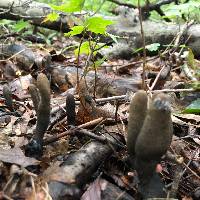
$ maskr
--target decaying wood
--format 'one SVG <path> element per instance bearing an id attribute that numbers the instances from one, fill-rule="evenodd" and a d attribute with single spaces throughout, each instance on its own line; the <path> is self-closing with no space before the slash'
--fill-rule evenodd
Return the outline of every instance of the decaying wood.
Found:
<path id="1" fill-rule="evenodd" d="M 108 143 L 107 144 L 96 141 L 92 141 L 85 145 L 79 150 L 75 152 L 70 153 L 66 158 L 64 162 L 57 164 L 52 165 L 45 173 L 49 186 L 50 193 L 53 199 L 62 199 L 64 198 L 79 199 L 82 192 L 83 187 L 91 180 L 94 174 L 103 163 L 113 152 L 117 148 L 113 144 L 118 142 L 114 138 L 106 134 L 105 137 L 109 137 L 113 142 L 112 145 Z"/>

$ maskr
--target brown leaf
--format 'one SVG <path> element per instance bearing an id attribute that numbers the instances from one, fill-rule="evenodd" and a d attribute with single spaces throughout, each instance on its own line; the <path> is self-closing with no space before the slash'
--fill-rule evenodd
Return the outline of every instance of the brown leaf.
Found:
<path id="1" fill-rule="evenodd" d="M 32 165 L 38 165 L 39 163 L 39 161 L 33 158 L 26 157 L 20 148 L 13 148 L 11 149 L 0 149 L 0 160 L 4 162 L 9 163 L 20 165 L 20 166 L 25 167 Z"/>
<path id="2" fill-rule="evenodd" d="M 90 184 L 90 185 L 84 194 L 82 195 L 81 200 L 101 200 L 101 189 L 100 180 L 98 177 L 94 182 Z"/>

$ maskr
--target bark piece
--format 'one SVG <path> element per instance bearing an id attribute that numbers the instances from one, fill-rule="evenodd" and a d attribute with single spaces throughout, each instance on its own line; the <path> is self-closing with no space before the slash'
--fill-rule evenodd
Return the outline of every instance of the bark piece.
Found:
<path id="1" fill-rule="evenodd" d="M 55 199 L 65 199 L 63 198 L 72 199 L 79 199 L 83 188 L 91 179 L 94 174 L 104 161 L 112 154 L 114 149 L 116 149 L 116 146 L 111 146 L 107 144 L 96 141 L 92 141 L 85 145 L 79 150 L 68 155 L 63 163 L 58 165 L 55 164 L 50 168 L 46 171 L 45 175 L 47 178 L 49 186 L 51 196 Z M 112 143 L 118 142 L 108 135 L 107 135 L 105 136 L 108 137 L 114 142 Z"/>

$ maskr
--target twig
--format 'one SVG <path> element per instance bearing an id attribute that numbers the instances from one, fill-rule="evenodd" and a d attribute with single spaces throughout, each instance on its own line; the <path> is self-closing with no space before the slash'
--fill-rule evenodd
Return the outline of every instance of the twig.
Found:
<path id="1" fill-rule="evenodd" d="M 168 89 L 156 90 L 150 91 L 154 93 L 155 92 L 164 92 L 168 93 L 169 92 L 199 92 L 199 90 L 191 88 L 187 89 Z"/>
<path id="2" fill-rule="evenodd" d="M 128 95 L 123 95 L 119 96 L 115 96 L 104 98 L 102 98 L 96 99 L 97 104 L 98 103 L 110 101 L 120 100 L 124 100 L 127 96 Z"/>
<path id="3" fill-rule="evenodd" d="M 164 5 L 169 4 L 173 2 L 175 2 L 175 0 L 160 0 L 160 1 L 154 4 L 155 3 L 150 4 L 147 0 L 147 3 L 143 6 L 141 8 L 142 13 L 149 13 L 149 12 L 154 10 L 161 16 L 165 16 L 164 12 L 161 10 L 161 6 Z M 118 0 L 107 0 L 121 6 L 125 6 L 129 8 L 133 8 L 133 9 L 137 8 L 136 6 L 130 3 L 125 3 Z M 164 19 L 165 21 L 169 22 L 170 20 L 171 19 L 165 18 Z"/>
<path id="4" fill-rule="evenodd" d="M 17 116 L 20 114 L 16 111 L 12 112 L 7 112 L 0 114 L 0 118 L 1 117 L 9 115 L 20 117 L 21 116 Z"/>
<path id="5" fill-rule="evenodd" d="M 142 21 L 142 13 L 140 4 L 140 0 L 138 0 L 139 17 L 141 32 L 142 39 L 143 45 L 143 67 L 142 82 L 142 88 L 145 89 L 145 76 L 146 60 L 146 50 L 145 46 L 146 46 L 145 42 L 145 38 L 144 33 Z"/>
<path id="6" fill-rule="evenodd" d="M 127 96 L 128 95 L 123 95 L 119 96 L 115 96 L 104 98 L 100 98 L 95 100 L 96 103 L 108 102 L 113 101 L 117 101 L 115 100 L 121 101 L 119 100 L 123 101 L 126 100 Z M 57 112 L 59 112 L 57 111 L 63 109 L 64 106 L 65 108 L 65 103 L 62 103 L 64 104 L 60 104 L 59 106 L 53 108 L 51 114 L 52 115 Z M 76 106 L 77 105 L 80 105 L 80 101 L 75 101 Z"/>
<path id="7" fill-rule="evenodd" d="M 187 29 L 188 28 L 194 23 L 194 20 L 190 20 L 192 21 L 185 23 L 181 30 L 180 31 L 177 35 L 176 40 L 175 38 L 175 43 L 174 44 L 176 49 L 178 47 L 181 37 Z"/>
<path id="8" fill-rule="evenodd" d="M 183 162 L 179 164 L 177 164 L 175 173 L 174 180 L 171 185 L 171 188 L 170 195 L 175 196 L 176 196 L 176 192 L 177 194 L 179 184 L 183 176 L 187 169 L 194 175 L 199 179 L 200 179 L 200 176 L 195 172 L 191 169 L 190 170 L 189 166 L 192 161 L 192 160 L 196 155 L 197 154 L 198 154 L 198 152 L 194 154 L 193 155 L 192 157 L 186 165 L 184 162 Z M 185 168 L 182 172 L 183 166 L 182 166 L 183 164 Z"/>
<path id="9" fill-rule="evenodd" d="M 190 168 L 184 163 L 182 164 L 195 176 L 200 180 L 200 176 Z"/>
<path id="10" fill-rule="evenodd" d="M 154 4 L 148 4 L 148 8 L 147 9 L 147 5 L 145 5 L 141 7 L 142 9 L 142 11 L 146 11 L 148 9 L 150 11 L 154 10 L 158 11 L 156 10 L 162 6 L 162 5 L 169 4 L 175 1 L 176 0 L 160 0 L 160 1 Z M 108 0 L 106 1 L 112 2 L 116 4 L 121 6 L 125 6 L 131 8 L 135 8 L 133 9 L 137 8 L 136 6 L 130 3 L 125 3 L 118 0 Z"/>
<path id="11" fill-rule="evenodd" d="M 168 93 L 173 92 L 199 92 L 199 90 L 197 89 L 191 88 L 187 88 L 189 89 L 167 89 L 157 90 L 153 90 L 151 91 L 150 89 L 146 91 L 149 93 L 152 92 L 150 93 L 160 92 L 164 92 Z M 122 100 L 122 101 L 126 100 L 127 96 L 128 95 L 122 95 L 120 96 L 115 96 L 104 98 L 100 98 L 95 100 L 96 103 L 108 102 L 118 100 Z M 50 113 L 52 114 L 58 112 L 59 108 L 60 109 L 59 107 L 64 107 L 65 106 L 65 102 L 64 104 L 62 104 L 58 107 L 53 109 L 54 110 Z M 78 105 L 80 104 L 80 101 L 77 101 L 75 102 L 77 106 Z"/>
<path id="12" fill-rule="evenodd" d="M 22 49 L 22 50 L 13 55 L 5 60 L 4 58 L 4 60 L 0 60 L 0 62 L 6 62 L 4 61 L 9 60 L 16 56 L 26 50 L 24 49 Z"/>
<path id="13" fill-rule="evenodd" d="M 47 145 L 58 140 L 60 138 L 67 136 L 67 135 L 75 133 L 75 131 L 76 131 L 81 128 L 85 128 L 90 126 L 95 125 L 99 123 L 103 120 L 103 117 L 96 119 L 81 125 L 79 125 L 79 126 L 64 132 L 52 137 L 46 139 L 43 144 L 46 145 Z"/>
<path id="14" fill-rule="evenodd" d="M 80 43 L 78 49 L 77 61 L 76 72 L 77 84 L 77 88 L 79 88 L 79 72 L 80 58 L 79 60 L 80 56 L 80 52 L 81 46 L 83 42 L 84 36 L 85 33 L 84 33 L 80 41 Z"/>
<path id="15" fill-rule="evenodd" d="M 49 193 L 49 188 L 47 183 L 45 181 L 45 185 L 46 186 L 42 187 L 43 192 L 44 191 L 46 195 L 47 196 L 43 199 L 48 200 L 53 200 L 50 194 Z"/>
<path id="16" fill-rule="evenodd" d="M 130 8 L 136 8 L 136 6 L 132 5 L 134 4 L 121 2 L 117 0 L 106 0 L 108 1 L 116 4 L 122 6 L 126 6 Z"/>
<path id="17" fill-rule="evenodd" d="M 36 190 L 36 189 L 33 177 L 31 176 L 30 175 L 30 180 L 32 188 L 33 199 L 35 199 L 36 200 L 37 199 Z"/>
<path id="18" fill-rule="evenodd" d="M 197 81 L 199 80 L 195 77 L 193 75 L 191 71 L 188 66 L 187 61 L 184 61 L 183 66 L 182 64 L 181 68 L 187 78 L 192 81 Z"/>
<path id="19" fill-rule="evenodd" d="M 2 195 L 3 199 L 5 198 L 7 200 L 14 200 L 8 196 L 7 195 L 3 193 Z"/>
<path id="20" fill-rule="evenodd" d="M 15 33 L 11 33 L 5 34 L 0 36 L 0 40 L 3 39 L 7 39 L 8 37 L 12 37 L 19 36 L 19 33 L 17 33 L 13 32 Z"/>
<path id="21" fill-rule="evenodd" d="M 84 128 L 96 125 L 100 123 L 103 119 L 103 117 L 99 117 L 101 118 L 98 118 L 89 122 L 83 124 L 78 126 L 78 128 Z"/>
<path id="22" fill-rule="evenodd" d="M 85 129 L 79 129 L 81 130 L 77 130 L 77 132 L 88 136 L 93 139 L 95 139 L 101 142 L 106 143 L 110 143 L 114 145 L 116 145 L 122 148 L 123 147 L 124 149 L 124 145 L 114 142 L 108 138 L 103 136 L 96 135 L 93 133 Z"/>
<path id="23" fill-rule="evenodd" d="M 186 171 L 187 168 L 193 175 L 194 175 L 198 178 L 200 179 L 200 177 L 195 173 L 197 172 L 194 172 L 191 168 L 190 170 L 189 166 L 192 161 L 192 159 L 196 157 L 196 155 L 197 157 L 199 152 L 197 150 L 196 154 L 195 151 L 192 157 L 187 164 L 183 163 L 183 164 L 185 167 L 184 171 L 183 169 L 182 177 Z"/>
<path id="24" fill-rule="evenodd" d="M 195 139 L 193 138 L 200 138 L 200 136 L 196 134 L 191 134 L 189 135 L 183 136 L 176 139 L 175 138 L 175 142 L 177 140 L 189 138 Z M 194 126 L 194 125 L 193 124 L 193 126 Z"/>
<path id="25" fill-rule="evenodd" d="M 156 77 L 151 87 L 150 88 L 151 92 L 153 90 L 157 82 L 161 75 L 161 74 L 165 67 L 165 65 L 164 65 L 159 72 Z"/>
<path id="26" fill-rule="evenodd" d="M 190 39 L 192 35 L 191 33 L 185 41 L 185 46 L 187 44 Z M 179 52 L 179 55 L 181 55 L 183 51 L 185 48 L 186 47 L 182 46 Z"/>
<path id="27" fill-rule="evenodd" d="M 129 69 L 133 67 L 133 65 L 135 65 L 143 63 L 143 61 L 135 61 L 137 62 L 132 62 L 121 66 L 119 67 L 118 67 L 117 71 L 118 73 L 125 68 L 126 70 L 126 68 Z M 146 59 L 146 62 L 154 60 L 158 58 L 160 56 L 156 56 L 151 58 Z"/>

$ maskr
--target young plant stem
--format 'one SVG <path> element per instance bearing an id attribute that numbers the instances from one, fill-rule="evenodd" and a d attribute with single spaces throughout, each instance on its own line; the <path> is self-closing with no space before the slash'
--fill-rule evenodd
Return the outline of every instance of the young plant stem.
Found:
<path id="1" fill-rule="evenodd" d="M 146 60 L 146 50 L 145 46 L 146 46 L 145 42 L 145 38 L 144 33 L 142 21 L 142 13 L 140 4 L 140 0 L 138 0 L 138 7 L 139 13 L 139 17 L 141 32 L 142 39 L 143 45 L 143 67 L 142 82 L 142 87 L 145 91 L 145 76 Z"/>
<path id="2" fill-rule="evenodd" d="M 97 78 L 97 70 L 95 66 L 94 58 L 94 54 L 96 46 L 97 46 L 98 40 L 97 41 L 96 39 L 95 44 L 94 46 L 92 46 L 90 42 L 90 46 L 91 52 L 92 54 L 91 55 L 93 64 L 93 68 L 95 73 L 94 82 L 94 86 L 93 97 L 95 101 L 96 97 L 96 92 Z"/>
<path id="3" fill-rule="evenodd" d="M 80 41 L 80 43 L 78 49 L 77 62 L 77 67 L 76 65 L 77 72 L 76 70 L 77 84 L 78 89 L 79 87 L 79 71 L 80 59 L 79 61 L 80 57 L 80 51 L 82 43 L 83 43 L 84 35 L 83 35 Z"/>

